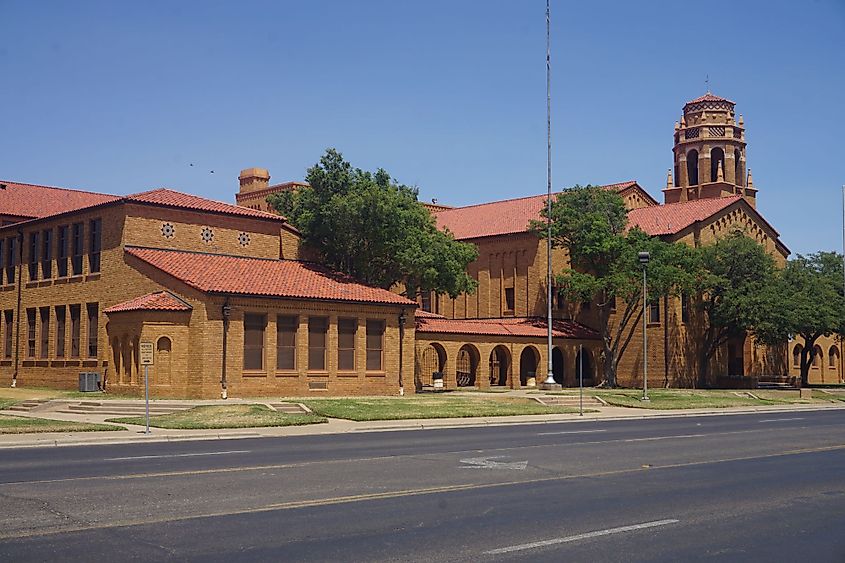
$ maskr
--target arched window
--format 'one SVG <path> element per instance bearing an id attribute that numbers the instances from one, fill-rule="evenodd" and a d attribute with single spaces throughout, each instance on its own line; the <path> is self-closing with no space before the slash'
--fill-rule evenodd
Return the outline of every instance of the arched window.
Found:
<path id="1" fill-rule="evenodd" d="M 839 356 L 839 352 L 836 346 L 832 346 L 829 351 L 828 358 L 828 366 L 831 368 L 836 368 L 838 362 Z"/>
<path id="2" fill-rule="evenodd" d="M 814 346 L 814 353 L 813 362 L 812 364 L 814 368 L 818 368 L 821 366 L 823 353 L 820 346 Z"/>
<path id="3" fill-rule="evenodd" d="M 737 148 L 734 153 L 735 171 L 735 184 L 739 186 L 744 186 L 743 175 L 743 171 L 741 163 L 741 153 Z"/>
<path id="4" fill-rule="evenodd" d="M 687 171 L 688 181 L 690 186 L 698 185 L 699 181 L 698 172 L 698 151 L 693 149 L 687 153 Z"/>
<path id="5" fill-rule="evenodd" d="M 793 365 L 800 368 L 801 355 L 803 348 L 800 344 L 796 344 L 793 349 Z"/>
<path id="6" fill-rule="evenodd" d="M 724 173 L 724 150 L 718 147 L 716 147 L 711 150 L 710 156 L 711 162 L 711 182 L 716 182 L 718 177 L 718 171 L 720 162 Z"/>

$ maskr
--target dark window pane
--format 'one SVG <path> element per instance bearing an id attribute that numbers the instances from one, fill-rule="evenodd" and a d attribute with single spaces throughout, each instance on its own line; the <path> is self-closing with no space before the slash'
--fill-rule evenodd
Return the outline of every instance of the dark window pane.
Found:
<path id="1" fill-rule="evenodd" d="M 338 370 L 345 371 L 353 371 L 355 368 L 355 337 L 357 329 L 357 319 L 351 318 L 347 319 L 338 319 Z"/>
<path id="2" fill-rule="evenodd" d="M 326 336 L 328 325 L 328 319 L 324 317 L 311 317 L 308 322 L 308 370 L 326 370 Z"/>
<path id="3" fill-rule="evenodd" d="M 34 308 L 26 310 L 27 318 L 27 358 L 34 358 L 36 351 L 36 311 Z"/>
<path id="4" fill-rule="evenodd" d="M 296 334 L 298 327 L 298 318 L 294 316 L 277 316 L 277 369 L 286 370 L 292 370 L 296 369 Z"/>
<path id="5" fill-rule="evenodd" d="M 368 320 L 366 324 L 366 369 L 369 371 L 383 371 L 383 345 L 385 326 L 385 322 L 380 320 Z"/>
<path id="6" fill-rule="evenodd" d="M 13 354 L 13 350 L 14 318 L 14 312 L 11 310 L 7 310 L 4 315 L 5 317 L 5 332 L 4 355 L 7 358 L 11 358 Z"/>
<path id="7" fill-rule="evenodd" d="M 57 276 L 62 277 L 67 276 L 68 270 L 67 257 L 68 259 L 69 230 L 69 226 L 61 226 L 58 228 L 57 255 Z"/>
<path id="8" fill-rule="evenodd" d="M 264 344 L 264 334 L 266 326 L 266 316 L 261 314 L 244 314 L 244 370 L 263 370 Z"/>
<path id="9" fill-rule="evenodd" d="M 71 357 L 76 358 L 80 357 L 80 337 L 81 325 L 80 321 L 81 309 L 80 305 L 70 305 L 71 329 Z"/>
<path id="10" fill-rule="evenodd" d="M 98 303 L 87 304 L 88 322 L 88 357 L 96 358 L 98 354 Z"/>
<path id="11" fill-rule="evenodd" d="M 53 251 L 52 230 L 46 230 L 42 232 L 42 250 L 41 254 L 42 276 L 44 279 L 48 279 L 52 277 L 52 265 Z"/>
<path id="12" fill-rule="evenodd" d="M 44 307 L 40 309 L 41 332 L 40 337 L 40 345 L 39 356 L 43 359 L 48 358 L 49 351 L 50 309 L 49 307 Z"/>
<path id="13" fill-rule="evenodd" d="M 29 238 L 28 261 L 29 280 L 38 280 L 38 274 L 39 238 L 39 233 L 35 232 L 36 233 L 30 233 Z"/>
<path id="14" fill-rule="evenodd" d="M 65 355 L 66 323 L 66 310 L 65 306 L 56 306 L 56 337 L 55 356 L 62 359 Z"/>
<path id="15" fill-rule="evenodd" d="M 73 275 L 82 275 L 83 243 L 83 223 L 75 223 L 72 227 L 72 255 L 71 259 L 72 265 L 72 271 Z"/>
<path id="16" fill-rule="evenodd" d="M 90 221 L 90 234 L 89 263 L 89 272 L 100 272 L 101 241 L 102 235 L 102 226 L 101 219 L 95 219 Z"/>

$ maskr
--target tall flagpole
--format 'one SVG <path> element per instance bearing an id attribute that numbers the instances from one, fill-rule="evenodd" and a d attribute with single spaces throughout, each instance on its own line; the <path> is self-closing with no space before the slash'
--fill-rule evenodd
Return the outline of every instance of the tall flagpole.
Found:
<path id="1" fill-rule="evenodd" d="M 555 385 L 553 373 L 552 344 L 552 245 L 551 235 L 552 233 L 551 220 L 552 173 L 551 130 L 551 106 L 550 83 L 550 0 L 546 0 L 546 36 L 547 42 L 546 65 L 547 89 L 547 200 L 546 204 L 547 216 L 547 336 L 547 376 L 544 386 Z"/>

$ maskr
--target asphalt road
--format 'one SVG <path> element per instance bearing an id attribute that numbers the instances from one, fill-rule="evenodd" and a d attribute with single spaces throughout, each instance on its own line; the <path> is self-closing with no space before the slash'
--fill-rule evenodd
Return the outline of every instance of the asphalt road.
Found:
<path id="1" fill-rule="evenodd" d="M 845 561 L 845 410 L 508 426 L 441 430 L 421 430 L 299 437 L 0 450 L 0 561 L 184 560 L 437 561 L 533 560 L 550 561 Z"/>

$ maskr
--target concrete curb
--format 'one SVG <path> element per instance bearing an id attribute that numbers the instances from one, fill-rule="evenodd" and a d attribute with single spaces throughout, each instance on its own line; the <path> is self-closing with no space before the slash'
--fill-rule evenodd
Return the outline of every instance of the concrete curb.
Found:
<path id="1" fill-rule="evenodd" d="M 5 449 L 94 445 L 109 445 L 193 441 L 230 440 L 254 438 L 284 437 L 331 434 L 354 433 L 449 429 L 525 425 L 614 421 L 740 415 L 766 413 L 794 413 L 834 410 L 845 410 L 845 404 L 839 405 L 801 405 L 785 407 L 757 407 L 734 409 L 717 409 L 694 411 L 643 413 L 603 416 L 596 413 L 588 413 L 582 417 L 572 414 L 523 416 L 518 419 L 511 417 L 488 417 L 482 418 L 407 420 L 388 423 L 381 421 L 377 423 L 344 421 L 336 420 L 335 424 L 318 424 L 306 426 L 261 428 L 246 432 L 201 431 L 197 432 L 168 430 L 166 434 L 157 434 L 155 428 L 149 436 L 131 429 L 126 433 L 120 432 L 121 436 L 95 433 L 89 436 L 45 437 L 4 443 L 0 435 L 0 450 Z"/>

